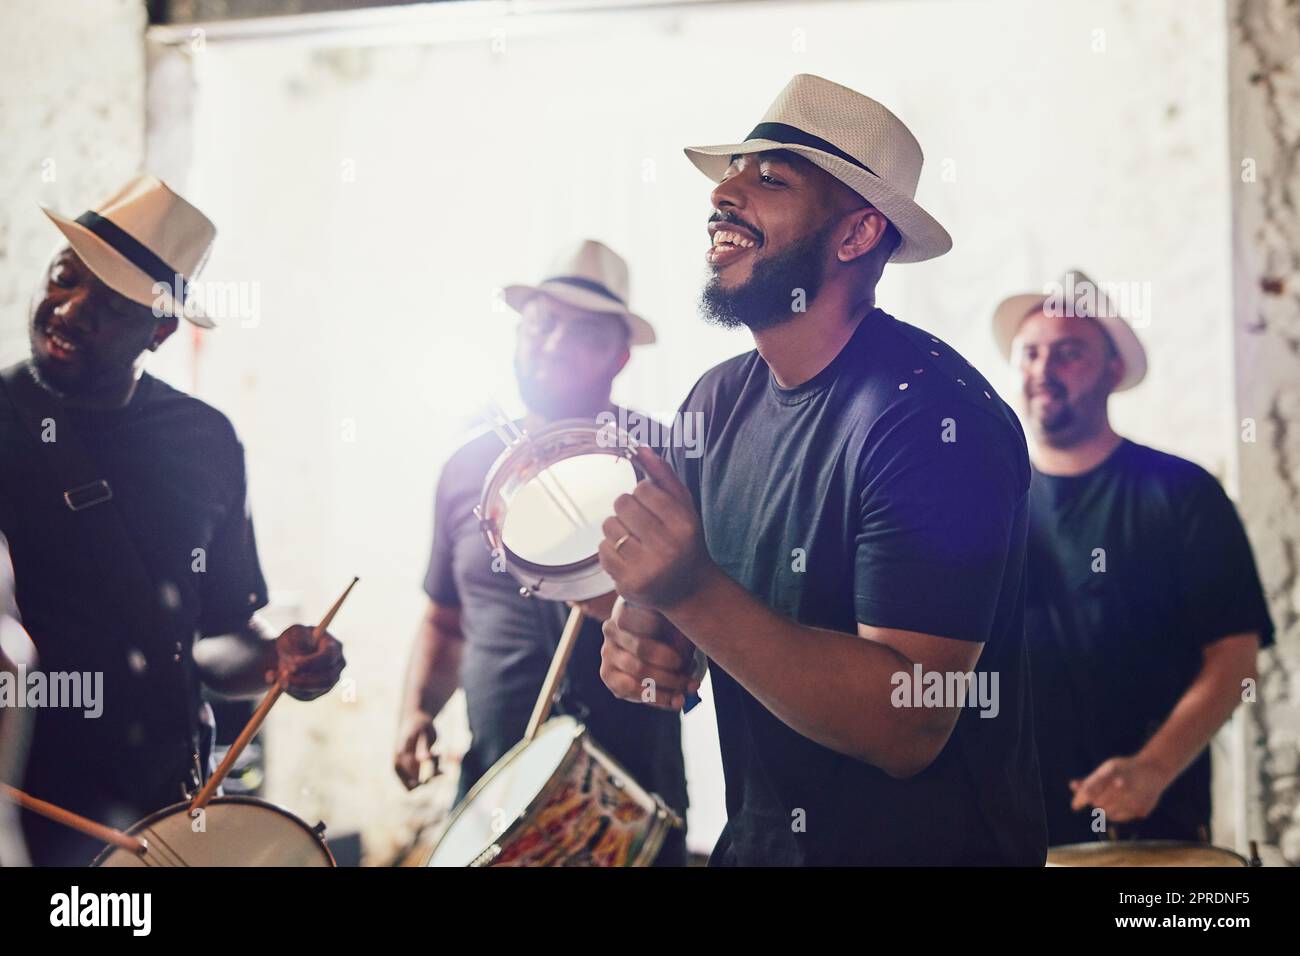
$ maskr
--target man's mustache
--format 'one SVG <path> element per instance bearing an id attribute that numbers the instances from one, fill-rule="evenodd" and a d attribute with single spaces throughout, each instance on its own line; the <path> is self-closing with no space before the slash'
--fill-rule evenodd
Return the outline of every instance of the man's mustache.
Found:
<path id="1" fill-rule="evenodd" d="M 1031 383 L 1026 385 L 1024 391 L 1027 397 L 1032 397 L 1037 394 L 1044 393 L 1053 398 L 1064 398 L 1066 395 L 1066 389 L 1058 382 L 1049 380 L 1037 383 Z"/>
<path id="2" fill-rule="evenodd" d="M 708 221 L 709 224 L 721 222 L 739 226 L 747 230 L 760 240 L 760 242 L 765 240 L 765 238 L 760 230 L 740 217 L 731 212 L 715 211 L 710 217 Z"/>

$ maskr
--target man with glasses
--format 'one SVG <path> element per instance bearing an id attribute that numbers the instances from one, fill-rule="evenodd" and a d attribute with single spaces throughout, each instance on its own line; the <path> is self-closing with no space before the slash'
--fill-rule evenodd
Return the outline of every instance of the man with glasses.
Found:
<path id="1" fill-rule="evenodd" d="M 410 659 L 394 761 L 397 774 L 409 790 L 421 783 L 421 766 L 432 760 L 436 717 L 459 686 L 465 690 L 472 741 L 462 761 L 456 802 L 523 736 L 569 611 L 565 604 L 523 597 L 508 571 L 495 569 L 473 512 L 490 468 L 504 447 L 490 430 L 458 449 L 444 467 L 436 490 L 433 546 L 424 586 L 429 600 Z M 627 308 L 628 269 L 623 259 L 598 241 L 585 240 L 558 257 L 547 279 L 536 286 L 514 285 L 505 289 L 505 299 L 521 316 L 514 360 L 515 375 L 528 414 L 518 424 L 529 432 L 566 417 L 595 419 L 602 413 L 620 414 L 610 399 L 612 381 L 629 361 L 631 347 L 655 342 L 652 326 Z M 601 622 L 609 615 L 615 595 L 583 604 L 587 617 L 570 663 L 559 709 L 582 718 L 594 738 L 642 784 L 684 815 L 686 794 L 679 716 L 616 700 L 600 680 Z M 674 830 L 657 859 L 659 866 L 685 863 L 684 832 Z"/>

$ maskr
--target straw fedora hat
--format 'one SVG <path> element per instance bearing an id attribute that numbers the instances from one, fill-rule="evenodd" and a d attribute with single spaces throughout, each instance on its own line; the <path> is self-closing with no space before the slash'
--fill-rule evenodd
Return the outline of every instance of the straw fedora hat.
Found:
<path id="1" fill-rule="evenodd" d="M 215 328 L 215 323 L 194 303 L 186 303 L 188 283 L 199 273 L 209 254 L 217 230 L 208 218 L 154 175 L 144 174 L 132 178 L 97 207 L 71 219 L 43 205 L 41 209 L 62 232 L 72 248 L 91 271 L 110 288 L 134 302 L 152 307 L 163 314 L 182 316 L 202 328 Z"/>
<path id="2" fill-rule="evenodd" d="M 1054 287 L 1043 293 L 1021 293 L 1006 298 L 996 308 L 993 318 L 993 334 L 1004 358 L 1010 362 L 1013 340 L 1021 324 L 1028 316 L 1041 310 L 1050 300 L 1059 299 L 1065 315 L 1077 315 L 1094 319 L 1107 334 L 1124 364 L 1124 374 L 1113 391 L 1127 390 L 1140 383 L 1147 372 L 1147 359 L 1144 347 L 1129 323 L 1111 303 L 1100 287 L 1081 270 L 1068 270 Z"/>
<path id="3" fill-rule="evenodd" d="M 922 149 L 906 125 L 880 103 L 853 90 L 811 74 L 798 74 L 789 82 L 743 142 L 686 148 L 685 153 L 712 181 L 720 182 L 734 155 L 783 150 L 800 155 L 846 184 L 883 213 L 901 235 L 902 241 L 890 259 L 897 262 L 916 262 L 940 256 L 950 250 L 953 242 L 945 229 L 913 200 L 923 163 Z"/>
<path id="4" fill-rule="evenodd" d="M 624 259 L 600 241 L 587 239 L 562 250 L 553 261 L 547 277 L 536 285 L 513 284 L 505 288 L 503 293 L 508 305 L 520 312 L 526 303 L 535 296 L 541 294 L 591 312 L 615 315 L 629 328 L 629 345 L 642 345 L 654 343 L 657 335 L 649 322 L 628 308 L 629 270 Z"/>

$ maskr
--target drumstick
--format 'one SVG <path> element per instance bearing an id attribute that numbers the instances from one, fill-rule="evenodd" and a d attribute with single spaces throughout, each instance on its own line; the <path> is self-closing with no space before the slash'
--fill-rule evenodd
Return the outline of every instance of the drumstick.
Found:
<path id="1" fill-rule="evenodd" d="M 145 841 L 110 827 L 95 822 L 77 814 L 36 798 L 6 784 L 0 784 L 0 794 L 22 807 L 99 841 L 112 844 L 122 849 L 139 854 L 143 853 L 148 849 Z"/>
<path id="2" fill-rule="evenodd" d="M 564 673 L 577 641 L 584 619 L 584 614 L 577 606 L 571 610 L 526 731 L 524 740 L 531 741 L 547 718 L 551 709 L 555 691 Z"/>
<path id="3" fill-rule="evenodd" d="M 280 676 L 264 697 L 243 729 L 231 746 L 219 766 L 193 800 L 189 809 L 190 815 L 206 806 L 240 755 L 258 731 L 272 708 L 286 689 L 284 678 Z M 359 579 L 355 577 L 329 610 L 321 621 L 313 630 L 313 638 L 318 641 L 324 633 Z"/>

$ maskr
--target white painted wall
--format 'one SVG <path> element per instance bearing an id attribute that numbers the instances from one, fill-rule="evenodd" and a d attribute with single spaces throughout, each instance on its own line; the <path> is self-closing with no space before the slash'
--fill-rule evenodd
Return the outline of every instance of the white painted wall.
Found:
<path id="1" fill-rule="evenodd" d="M 138 170 L 144 153 L 144 5 L 136 0 L 7 0 L 0 9 L 0 215 L 0 365 L 7 365 L 27 355 L 26 325 L 31 297 L 62 237 L 36 205 L 40 202 L 75 216 Z"/>

